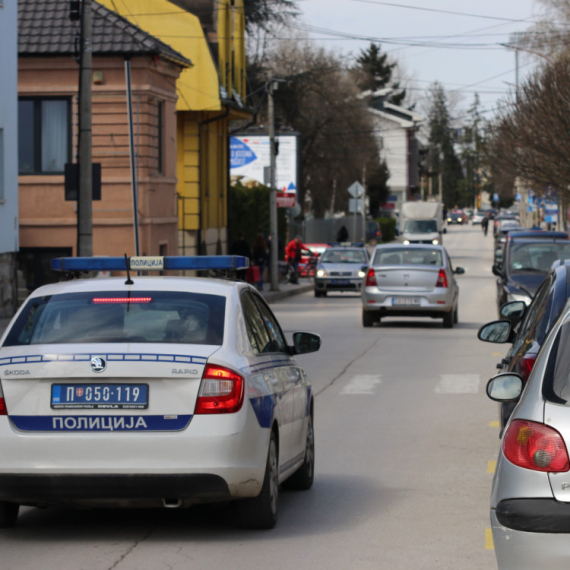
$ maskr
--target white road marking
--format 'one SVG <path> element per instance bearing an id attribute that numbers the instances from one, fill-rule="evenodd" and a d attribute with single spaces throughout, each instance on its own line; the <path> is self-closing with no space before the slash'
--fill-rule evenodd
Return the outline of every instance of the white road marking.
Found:
<path id="1" fill-rule="evenodd" d="M 346 386 L 341 390 L 340 395 L 367 395 L 374 394 L 375 389 L 381 382 L 381 377 L 374 375 L 357 375 L 352 377 Z"/>
<path id="2" fill-rule="evenodd" d="M 479 390 L 480 379 L 480 375 L 474 374 L 444 374 L 435 388 L 435 393 L 444 394 L 477 394 Z"/>

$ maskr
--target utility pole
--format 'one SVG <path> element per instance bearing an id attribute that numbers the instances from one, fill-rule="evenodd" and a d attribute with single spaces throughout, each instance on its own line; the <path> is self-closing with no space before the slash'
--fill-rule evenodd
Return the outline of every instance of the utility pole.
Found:
<path id="1" fill-rule="evenodd" d="M 438 179 L 439 177 L 438 192 L 439 194 L 438 199 L 439 197 L 439 202 L 442 203 L 443 201 L 443 167 L 444 155 L 443 151 L 440 151 L 440 163 L 439 174 Z"/>
<path id="2" fill-rule="evenodd" d="M 363 219 L 362 230 L 362 237 L 363 235 L 362 241 L 366 244 L 366 173 L 367 175 L 366 169 L 366 165 L 364 165 L 363 170 L 363 180 L 362 184 L 364 189 L 362 196 L 362 215 Z"/>
<path id="3" fill-rule="evenodd" d="M 275 127 L 274 84 L 273 75 L 271 72 L 269 76 L 268 93 L 269 135 L 270 139 L 270 224 L 271 246 L 271 254 L 270 275 L 271 291 L 279 291 L 278 272 L 278 240 L 277 207 L 276 170 L 276 150 Z"/>
<path id="4" fill-rule="evenodd" d="M 92 17 L 91 0 L 82 0 L 81 15 L 80 73 L 79 98 L 79 185 L 77 207 L 77 255 L 83 257 L 89 257 L 93 256 L 92 201 L 93 196 L 92 183 Z"/>

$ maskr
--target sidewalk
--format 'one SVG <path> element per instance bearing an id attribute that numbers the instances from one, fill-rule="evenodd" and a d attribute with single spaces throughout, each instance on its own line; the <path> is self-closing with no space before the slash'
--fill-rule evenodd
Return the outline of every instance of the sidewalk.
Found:
<path id="1" fill-rule="evenodd" d="M 314 286 L 308 279 L 300 278 L 299 285 L 295 285 L 283 282 L 279 284 L 279 291 L 269 291 L 269 284 L 265 284 L 262 294 L 266 301 L 271 304 L 280 301 L 289 297 L 302 294 L 313 290 Z"/>

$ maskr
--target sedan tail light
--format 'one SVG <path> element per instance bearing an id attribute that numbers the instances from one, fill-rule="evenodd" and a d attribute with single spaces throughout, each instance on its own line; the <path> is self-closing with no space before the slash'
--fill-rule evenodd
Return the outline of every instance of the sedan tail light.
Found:
<path id="1" fill-rule="evenodd" d="M 375 272 L 373 268 L 369 268 L 366 277 L 365 287 L 373 286 L 377 286 L 377 280 L 376 282 Z"/>
<path id="2" fill-rule="evenodd" d="M 513 420 L 509 425 L 503 439 L 503 453 L 510 462 L 520 467 L 532 470 L 546 472 L 567 472 L 570 468 L 570 464 L 565 443 L 559 432 L 552 428 L 543 424 L 525 420 Z"/>
<path id="3" fill-rule="evenodd" d="M 222 366 L 207 364 L 204 371 L 196 405 L 195 414 L 208 414 L 231 413 L 237 412 L 241 409 L 244 398 L 244 378 L 240 374 Z"/>
<path id="4" fill-rule="evenodd" d="M 537 357 L 537 354 L 527 354 L 520 358 L 519 363 L 519 370 L 521 375 L 525 381 L 527 381 L 531 373 Z"/>
<path id="5" fill-rule="evenodd" d="M 7 416 L 8 414 L 6 405 L 1 385 L 0 386 L 0 416 Z"/>
<path id="6" fill-rule="evenodd" d="M 446 273 L 444 269 L 440 269 L 437 280 L 436 287 L 443 288 L 447 288 L 448 286 L 448 282 Z"/>

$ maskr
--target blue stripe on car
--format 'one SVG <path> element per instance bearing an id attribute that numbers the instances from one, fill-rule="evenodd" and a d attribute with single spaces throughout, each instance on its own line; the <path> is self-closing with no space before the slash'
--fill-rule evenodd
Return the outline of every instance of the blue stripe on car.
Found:
<path id="1" fill-rule="evenodd" d="M 272 424 L 274 416 L 274 412 L 276 403 L 274 394 L 252 398 L 249 398 L 259 423 L 262 428 L 270 428 Z"/>

